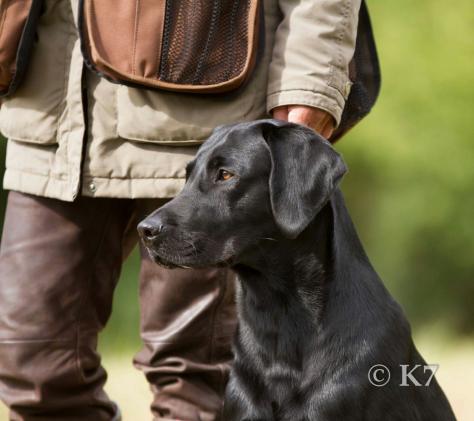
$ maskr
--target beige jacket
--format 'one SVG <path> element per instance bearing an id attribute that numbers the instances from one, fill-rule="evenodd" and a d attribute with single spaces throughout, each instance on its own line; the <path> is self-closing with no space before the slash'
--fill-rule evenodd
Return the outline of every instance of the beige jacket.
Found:
<path id="1" fill-rule="evenodd" d="M 5 100 L 0 111 L 0 129 L 8 140 L 4 188 L 71 201 L 80 194 L 92 196 L 134 198 L 145 197 L 173 197 L 184 184 L 184 167 L 216 125 L 264 117 L 271 109 L 279 105 L 303 104 L 328 110 L 338 123 L 349 91 L 348 64 L 354 52 L 360 0 L 265 0 L 265 52 L 249 83 L 241 90 L 225 96 L 195 96 L 143 90 L 113 84 L 87 71 L 83 72 L 83 63 L 76 25 L 79 0 L 46 0 L 46 9 L 40 20 L 38 38 L 26 78 L 14 96 Z M 86 108 L 82 104 L 83 93 L 86 100 Z"/>

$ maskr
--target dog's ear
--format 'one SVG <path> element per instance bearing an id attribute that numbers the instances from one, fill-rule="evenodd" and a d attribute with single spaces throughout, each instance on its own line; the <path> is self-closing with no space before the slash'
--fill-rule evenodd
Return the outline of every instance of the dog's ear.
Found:
<path id="1" fill-rule="evenodd" d="M 292 239 L 296 238 L 308 225 L 315 217 L 329 199 L 347 169 L 342 157 L 334 150 L 329 142 L 312 130 L 304 126 L 276 120 L 262 120 L 262 134 L 270 151 L 272 165 L 269 182 L 270 197 L 272 210 L 277 225 L 285 236 Z"/>

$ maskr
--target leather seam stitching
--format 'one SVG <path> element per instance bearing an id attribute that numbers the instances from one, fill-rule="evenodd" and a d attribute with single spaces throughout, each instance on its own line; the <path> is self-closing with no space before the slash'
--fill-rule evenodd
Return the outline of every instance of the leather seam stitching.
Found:
<path id="1" fill-rule="evenodd" d="M 140 0 L 136 1 L 135 15 L 135 19 L 134 38 L 132 56 L 132 74 L 136 76 L 136 54 L 138 38 L 139 24 L 140 2 Z"/>

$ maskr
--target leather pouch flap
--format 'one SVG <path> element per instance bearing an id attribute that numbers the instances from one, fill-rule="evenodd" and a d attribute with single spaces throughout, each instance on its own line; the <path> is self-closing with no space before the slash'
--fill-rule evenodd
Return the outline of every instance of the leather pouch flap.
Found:
<path id="1" fill-rule="evenodd" d="M 29 58 L 34 41 L 37 21 L 42 8 L 42 0 L 0 0 L 0 96 L 5 96 L 11 94 L 15 91 L 21 80 L 27 67 Z"/>
<path id="2" fill-rule="evenodd" d="M 249 76 L 254 66 L 256 57 L 259 16 L 259 0 L 213 0 L 207 1 L 187 0 L 81 0 L 80 22 L 83 52 L 89 67 L 114 82 L 136 86 L 177 91 L 200 93 L 212 93 L 229 91 L 242 85 Z"/>

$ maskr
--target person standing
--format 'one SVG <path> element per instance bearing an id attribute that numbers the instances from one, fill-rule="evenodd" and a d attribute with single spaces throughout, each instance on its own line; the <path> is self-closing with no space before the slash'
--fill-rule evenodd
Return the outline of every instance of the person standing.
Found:
<path id="1" fill-rule="evenodd" d="M 85 68 L 77 27 L 79 0 L 45 0 L 37 29 L 37 37 L 25 78 L 15 93 L 4 100 L 0 112 L 0 130 L 8 140 L 4 188 L 10 190 L 0 249 L 0 399 L 9 406 L 12 420 L 120 420 L 120 411 L 102 389 L 107 377 L 97 350 L 97 339 L 111 313 L 113 295 L 122 263 L 137 243 L 136 225 L 142 218 L 177 194 L 185 182 L 185 166 L 216 125 L 262 118 L 266 116 L 308 125 L 329 139 L 338 125 L 351 87 L 349 64 L 354 53 L 360 0 L 264 0 L 265 35 L 263 52 L 247 85 L 226 95 L 195 95 L 150 90 L 114 84 Z M 153 264 L 141 244 L 140 293 L 142 350 L 134 357 L 134 365 L 143 371 L 154 393 L 151 409 L 155 420 L 218 420 L 231 359 L 231 343 L 236 323 L 233 276 L 227 269 L 171 270 Z"/>

